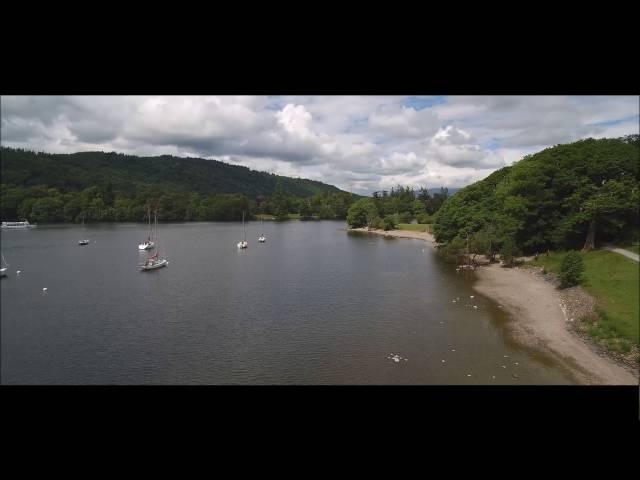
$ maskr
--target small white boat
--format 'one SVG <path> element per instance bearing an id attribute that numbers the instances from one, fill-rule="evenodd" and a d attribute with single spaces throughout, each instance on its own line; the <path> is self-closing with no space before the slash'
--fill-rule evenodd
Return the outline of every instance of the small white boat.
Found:
<path id="1" fill-rule="evenodd" d="M 87 239 L 82 239 L 78 241 L 78 245 L 82 246 L 87 245 L 91 242 Z M 85 225 L 84 220 L 84 216 L 83 214 L 82 221 L 82 226 L 84 230 Z"/>
<path id="2" fill-rule="evenodd" d="M 155 242 L 151 240 L 152 232 L 150 207 L 148 208 L 149 228 L 149 235 L 147 240 L 142 243 L 138 245 L 138 249 L 141 250 L 149 250 L 155 247 Z"/>
<path id="3" fill-rule="evenodd" d="M 2 257 L 2 262 L 0 265 L 0 277 L 3 277 L 7 275 L 8 265 L 5 260 L 3 255 L 2 253 L 1 259 Z"/>
<path id="4" fill-rule="evenodd" d="M 147 258 L 145 262 L 140 265 L 142 271 L 146 271 L 153 270 L 166 266 L 170 263 L 165 258 L 160 258 L 159 253 L 159 249 L 157 249 L 155 254 Z M 155 217 L 155 226 L 156 232 L 155 236 L 156 242 L 158 238 L 157 231 L 157 211 Z"/>
<path id="5" fill-rule="evenodd" d="M 163 267 L 168 265 L 168 260 L 158 258 L 158 252 L 153 256 L 148 258 L 145 263 L 141 265 L 142 270 L 151 270 Z"/>
<path id="6" fill-rule="evenodd" d="M 152 249 L 155 245 L 155 243 L 149 239 L 141 244 L 138 245 L 138 249 L 141 250 L 147 250 Z"/>
<path id="7" fill-rule="evenodd" d="M 263 233 L 261 233 L 258 238 L 258 242 L 261 243 L 262 243 L 266 242 L 266 238 Z M 263 221 L 262 216 L 261 218 L 261 229 L 262 231 Z"/>
<path id="8" fill-rule="evenodd" d="M 248 242 L 246 241 L 246 237 L 245 218 L 245 213 L 243 210 L 243 229 L 244 233 L 243 240 L 237 243 L 237 248 L 240 249 L 246 249 L 248 246 Z"/>
<path id="9" fill-rule="evenodd" d="M 2 222 L 1 227 L 1 228 L 6 229 L 16 229 L 33 228 L 37 226 L 36 224 L 31 224 L 27 221 L 23 221 L 21 222 Z"/>

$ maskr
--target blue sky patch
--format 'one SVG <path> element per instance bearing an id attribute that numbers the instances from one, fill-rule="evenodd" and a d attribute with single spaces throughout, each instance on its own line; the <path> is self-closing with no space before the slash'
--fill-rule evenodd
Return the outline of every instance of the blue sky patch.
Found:
<path id="1" fill-rule="evenodd" d="M 589 124 L 587 125 L 602 126 L 608 126 L 617 125 L 622 123 L 629 122 L 635 120 L 637 121 L 640 120 L 640 115 L 635 115 L 631 116 L 619 119 L 615 119 L 599 122 Z"/>
<path id="2" fill-rule="evenodd" d="M 486 149 L 493 150 L 495 150 L 500 147 L 501 142 L 499 139 L 495 138 L 490 138 L 492 139 L 487 140 L 482 143 L 482 147 Z"/>
<path id="3" fill-rule="evenodd" d="M 437 105 L 441 104 L 446 103 L 448 97 L 444 96 L 410 96 L 402 100 L 402 105 L 406 107 L 412 107 L 417 111 Z"/>

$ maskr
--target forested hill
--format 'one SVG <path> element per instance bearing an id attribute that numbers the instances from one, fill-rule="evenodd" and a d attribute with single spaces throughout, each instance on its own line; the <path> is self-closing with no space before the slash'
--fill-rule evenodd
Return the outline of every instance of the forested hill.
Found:
<path id="1" fill-rule="evenodd" d="M 70 154 L 48 154 L 1 147 L 1 184 L 26 187 L 44 185 L 62 191 L 79 191 L 94 186 L 105 186 L 110 179 L 113 190 L 131 194 L 141 187 L 157 187 L 171 191 L 198 193 L 204 195 L 224 193 L 241 193 L 252 199 L 260 195 L 272 195 L 279 180 L 285 194 L 300 197 L 308 197 L 325 192 L 341 192 L 337 187 L 316 181 L 279 176 L 217 161 L 197 158 L 184 158 L 168 156 L 150 157 L 140 157 L 115 153 L 89 152 Z"/>
<path id="2" fill-rule="evenodd" d="M 506 253 L 544 251 L 548 248 L 591 248 L 604 241 L 617 241 L 638 237 L 640 190 L 640 148 L 637 134 L 617 139 L 588 139 L 565 145 L 559 145 L 525 157 L 518 162 L 495 172 L 483 180 L 462 189 L 446 200 L 435 216 L 433 231 L 438 241 L 464 248 L 468 238 L 473 251 L 493 254 L 498 251 Z"/>

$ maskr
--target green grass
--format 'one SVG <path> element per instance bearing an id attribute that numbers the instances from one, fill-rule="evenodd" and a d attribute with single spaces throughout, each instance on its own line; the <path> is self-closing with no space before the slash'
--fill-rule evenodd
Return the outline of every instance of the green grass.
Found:
<path id="1" fill-rule="evenodd" d="M 263 220 L 274 220 L 275 218 L 275 216 L 274 215 L 266 214 L 256 214 L 255 216 L 259 221 L 262 217 Z"/>
<path id="2" fill-rule="evenodd" d="M 425 232 L 426 231 L 430 233 L 431 231 L 431 225 L 425 224 L 411 224 L 401 223 L 397 225 L 397 229 L 421 232 Z"/>
<path id="3" fill-rule="evenodd" d="M 300 219 L 300 214 L 298 213 L 288 213 L 289 219 Z"/>
<path id="4" fill-rule="evenodd" d="M 599 319 L 594 319 L 586 323 L 587 329 L 591 335 L 608 343 L 611 348 L 626 351 L 625 343 L 622 339 L 638 344 L 639 338 L 640 299 L 639 288 L 639 272 L 638 263 L 614 252 L 602 250 L 598 250 L 580 254 L 584 259 L 585 271 L 582 286 L 596 298 Z M 530 261 L 530 265 L 544 266 L 548 271 L 558 274 L 560 268 L 560 264 L 567 252 L 554 252 L 548 257 L 540 255 L 538 261 Z"/>

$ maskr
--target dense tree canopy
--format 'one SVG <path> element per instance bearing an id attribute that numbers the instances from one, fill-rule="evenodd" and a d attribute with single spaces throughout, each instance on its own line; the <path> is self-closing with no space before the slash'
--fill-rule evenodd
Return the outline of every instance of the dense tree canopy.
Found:
<path id="1" fill-rule="evenodd" d="M 448 190 L 443 188 L 431 195 L 427 189 L 421 188 L 417 195 L 413 188 L 398 185 L 389 191 L 378 191 L 373 193 L 372 198 L 362 199 L 352 205 L 348 212 L 347 219 L 348 224 L 353 227 L 363 227 L 392 229 L 397 223 L 408 223 L 415 217 L 419 223 L 428 223 L 432 220 L 428 213 L 435 213 L 448 196 Z"/>
<path id="2" fill-rule="evenodd" d="M 498 170 L 486 178 L 461 190 L 445 201 L 436 215 L 433 230 L 438 242 L 449 242 L 456 238 L 480 236 L 492 244 L 493 253 L 512 240 L 515 245 L 508 245 L 509 250 L 515 248 L 527 252 L 541 251 L 550 248 L 593 248 L 596 241 L 615 241 L 638 234 L 638 215 L 640 174 L 638 136 L 634 135 L 620 139 L 588 139 L 565 145 L 559 145 L 525 157 L 514 165 Z"/>

